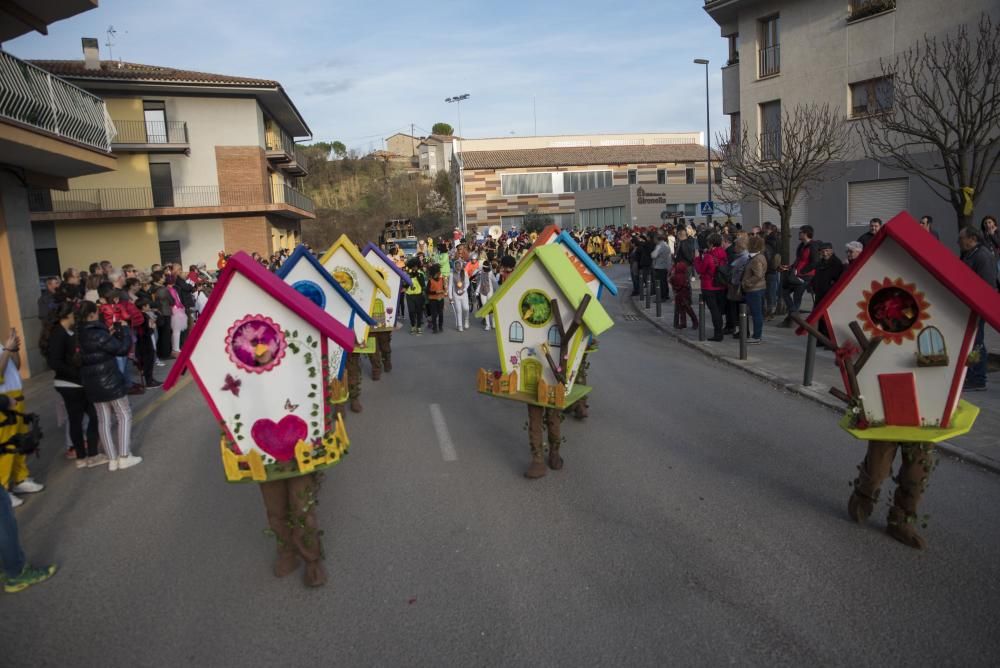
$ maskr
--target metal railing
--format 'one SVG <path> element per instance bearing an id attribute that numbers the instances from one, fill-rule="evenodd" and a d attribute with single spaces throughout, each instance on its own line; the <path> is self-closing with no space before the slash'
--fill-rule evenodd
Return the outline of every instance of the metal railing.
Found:
<path id="1" fill-rule="evenodd" d="M 760 134 L 760 152 L 762 160 L 780 160 L 781 156 L 781 131 L 779 130 L 763 131 Z"/>
<path id="2" fill-rule="evenodd" d="M 308 160 L 305 152 L 299 145 L 294 145 L 294 160 L 301 170 L 307 171 L 308 165 Z"/>
<path id="3" fill-rule="evenodd" d="M 294 142 L 290 136 L 282 130 L 273 126 L 269 126 L 265 134 L 266 150 L 270 152 L 282 152 L 290 156 L 294 156 Z"/>
<path id="4" fill-rule="evenodd" d="M 759 49 L 759 77 L 764 77 L 774 75 L 780 73 L 780 45 L 777 44 L 772 46 Z"/>
<path id="5" fill-rule="evenodd" d="M 17 58 L 0 50 L 0 116 L 109 153 L 115 130 L 103 100 L 31 64 Z"/>
<path id="6" fill-rule="evenodd" d="M 850 0 L 847 21 L 853 21 L 896 8 L 896 0 Z"/>
<path id="7" fill-rule="evenodd" d="M 252 184 L 248 185 L 160 187 L 73 189 L 66 191 L 39 189 L 29 190 L 29 209 L 33 212 L 47 212 L 64 213 L 114 211 L 165 208 L 183 208 L 229 206 L 247 206 L 284 203 L 312 213 L 315 209 L 312 200 L 290 186 L 283 184 Z"/>
<path id="8" fill-rule="evenodd" d="M 118 144 L 185 144 L 189 143 L 186 122 L 178 121 L 113 120 L 117 135 L 113 143 Z"/>

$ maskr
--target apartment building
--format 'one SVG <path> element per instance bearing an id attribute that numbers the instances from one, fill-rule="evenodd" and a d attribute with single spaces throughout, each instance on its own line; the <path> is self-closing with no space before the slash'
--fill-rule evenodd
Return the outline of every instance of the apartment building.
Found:
<path id="1" fill-rule="evenodd" d="M 934 0 L 809 0 L 706 0 L 704 9 L 719 26 L 729 45 L 729 59 L 722 71 L 723 112 L 730 117 L 733 134 L 744 124 L 752 134 L 769 134 L 765 146 L 780 146 L 780 114 L 798 104 L 819 103 L 842 109 L 846 123 L 868 114 L 892 110 L 893 81 L 881 78 L 881 59 L 891 60 L 927 35 L 936 36 L 954 32 L 959 25 L 975 26 L 984 10 L 1000 21 L 1000 4 L 989 0 L 953 0 L 945 4 Z M 904 209 L 916 216 L 933 215 L 943 242 L 954 247 L 957 233 L 953 208 L 934 193 L 919 177 L 887 169 L 865 158 L 860 145 L 847 162 L 836 167 L 839 173 L 795 203 L 792 214 L 793 228 L 807 223 L 816 228 L 818 238 L 835 243 L 839 254 L 842 243 L 859 237 L 871 217 L 889 218 Z M 757 200 L 742 203 L 743 224 L 780 220 L 776 211 Z M 976 217 L 1000 211 L 1000 191 L 997 180 L 977 204 Z"/>
<path id="2" fill-rule="evenodd" d="M 116 159 L 111 153 L 113 128 L 107 120 L 106 107 L 101 99 L 0 49 L 0 295 L 0 331 L 7 333 L 13 327 L 23 336 L 21 375 L 26 376 L 46 368 L 37 347 L 40 325 L 37 308 L 41 287 L 33 250 L 34 244 L 28 193 L 34 187 L 65 189 L 72 178 L 111 171 L 116 168 Z M 29 3 L 9 2 L 0 4 L 0 43 L 33 31 L 45 32 L 48 25 L 93 8 L 96 3 L 86 0 L 52 2 L 35 0 Z"/>
<path id="3" fill-rule="evenodd" d="M 561 227 L 639 224 L 640 208 L 642 220 L 660 220 L 663 213 L 697 216 L 697 203 L 706 200 L 710 178 L 713 184 L 721 181 L 721 172 L 713 167 L 710 173 L 701 132 L 542 136 L 463 140 L 455 142 L 458 149 L 452 164 L 458 202 L 456 223 L 474 234 L 497 224 L 506 229 L 522 227 L 526 215 L 533 211 L 549 216 Z"/>
<path id="4" fill-rule="evenodd" d="M 301 191 L 299 180 L 307 171 L 303 153 L 294 140 L 311 136 L 310 129 L 281 85 L 275 81 L 100 59 L 96 40 L 83 39 L 84 59 L 73 61 L 34 61 L 34 65 L 103 98 L 116 133 L 111 148 L 119 163 L 116 172 L 71 178 L 68 190 L 32 189 L 30 197 L 37 263 L 42 276 L 105 259 L 116 265 L 128 262 L 141 266 L 169 262 L 216 264 L 218 251 L 271 253 L 280 248 L 293 248 L 301 239 L 301 222 L 315 217 L 313 203 Z"/>
<path id="5" fill-rule="evenodd" d="M 433 134 L 421 140 L 418 146 L 418 163 L 420 170 L 433 178 L 439 170 L 448 170 L 451 163 L 455 142 L 462 139 L 454 136 Z"/>

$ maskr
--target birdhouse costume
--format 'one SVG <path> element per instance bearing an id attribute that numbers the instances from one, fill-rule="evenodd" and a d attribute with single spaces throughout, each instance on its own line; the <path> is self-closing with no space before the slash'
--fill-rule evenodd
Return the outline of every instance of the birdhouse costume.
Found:
<path id="1" fill-rule="evenodd" d="M 617 287 L 600 268 L 597 263 L 573 238 L 567 231 L 560 231 L 556 225 L 549 225 L 537 237 L 534 246 L 536 247 L 553 244 L 563 249 L 569 259 L 598 301 L 602 298 L 605 289 L 613 296 L 617 296 Z M 597 341 L 590 336 L 577 377 L 577 382 L 587 384 L 587 373 L 589 369 L 589 354 L 597 350 Z M 588 395 L 584 395 L 569 409 L 577 419 L 586 419 L 589 415 Z"/>
<path id="2" fill-rule="evenodd" d="M 555 470 L 562 468 L 560 423 L 562 411 L 589 392 L 591 388 L 579 383 L 579 373 L 588 341 L 614 324 L 562 247 L 549 245 L 532 249 L 521 261 L 492 297 L 475 315 L 480 318 L 493 314 L 500 358 L 500 370 L 479 370 L 478 391 L 491 396 L 528 403 L 529 434 L 532 462 L 525 475 L 531 479 L 546 475 L 545 452 L 542 436 L 543 424 L 548 433 L 548 465 Z"/>
<path id="3" fill-rule="evenodd" d="M 859 523 L 868 519 L 879 496 L 881 484 L 889 476 L 896 451 L 902 455 L 886 531 L 907 545 L 923 549 L 926 540 L 918 533 L 918 505 L 933 467 L 933 444 L 970 431 L 980 410 L 960 398 L 979 318 L 1000 329 L 1000 295 L 905 212 L 884 225 L 805 321 L 800 319 L 801 329 L 835 350 L 845 389 L 830 389 L 849 406 L 840 426 L 853 436 L 869 442 L 848 506 L 849 515 Z M 828 338 L 818 330 L 822 321 Z"/>
<path id="4" fill-rule="evenodd" d="M 328 389 L 332 374 L 328 364 L 330 345 L 350 350 L 355 344 L 354 334 L 306 297 L 269 272 L 243 252 L 230 257 L 203 311 L 165 382 L 164 389 L 171 389 L 185 372 L 191 374 L 222 430 L 220 449 L 227 481 L 259 483 L 270 527 L 278 542 L 278 555 L 273 572 L 279 577 L 295 571 L 301 558 L 306 564 L 305 581 L 310 587 L 325 583 L 320 535 L 314 510 L 319 487 L 318 472 L 337 464 L 350 445 L 342 418 L 336 415 Z"/>
<path id="5" fill-rule="evenodd" d="M 404 271 L 375 244 L 370 241 L 362 251 L 364 257 L 385 280 L 390 292 L 388 299 L 376 298 L 372 315 L 374 322 L 371 331 L 375 340 L 375 352 L 370 355 L 373 380 L 379 380 L 382 371 L 392 372 L 391 339 L 399 315 L 396 307 L 404 288 L 410 286 L 412 282 L 408 274 Z"/>
<path id="6" fill-rule="evenodd" d="M 333 277 L 370 316 L 375 312 L 376 302 L 380 294 L 385 298 L 389 297 L 389 288 L 384 279 L 370 263 L 366 261 L 358 248 L 346 235 L 341 235 L 319 261 Z M 356 319 L 354 328 L 358 344 L 348 356 L 346 364 L 350 407 L 353 412 L 361 412 L 361 356 L 373 353 L 375 349 L 375 340 L 369 336 L 369 323 Z"/>
<path id="7" fill-rule="evenodd" d="M 356 332 L 355 324 L 360 322 L 372 327 L 376 322 L 330 274 L 308 248 L 300 244 L 277 271 L 276 275 L 313 303 L 351 331 Z M 329 395 L 340 415 L 349 396 L 345 373 L 348 354 L 341 346 L 331 345 L 328 349 L 327 362 L 331 372 Z M 367 331 L 362 330 L 361 337 L 367 337 Z"/>

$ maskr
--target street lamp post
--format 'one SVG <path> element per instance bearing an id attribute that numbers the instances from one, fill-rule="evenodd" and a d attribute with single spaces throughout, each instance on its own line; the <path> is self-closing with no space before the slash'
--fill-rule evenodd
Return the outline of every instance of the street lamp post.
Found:
<path id="1" fill-rule="evenodd" d="M 461 154 L 458 150 L 457 142 L 452 140 L 453 148 L 454 158 L 457 163 L 458 169 L 458 180 L 459 190 L 458 194 L 459 202 L 459 216 L 460 226 L 463 234 L 467 234 L 467 225 L 465 212 L 464 189 L 464 182 L 462 158 Z M 445 99 L 445 103 L 456 103 L 458 114 L 458 137 L 462 138 L 461 117 L 460 108 L 461 102 L 469 98 L 470 94 L 467 93 L 450 97 Z"/>
<path id="2" fill-rule="evenodd" d="M 709 72 L 708 70 L 709 60 L 700 58 L 693 61 L 696 64 L 705 65 L 705 84 L 706 106 L 706 137 L 707 159 L 707 189 L 708 201 L 712 202 L 712 179 L 711 152 L 710 117 L 709 92 Z M 711 226 L 712 220 L 712 216 L 710 214 L 706 216 L 706 223 Z"/>
<path id="3" fill-rule="evenodd" d="M 467 93 L 455 96 L 446 98 L 445 103 L 456 103 L 458 111 L 458 136 L 461 137 L 462 135 L 461 122 L 461 117 L 460 106 L 461 102 L 469 98 L 470 94 Z"/>

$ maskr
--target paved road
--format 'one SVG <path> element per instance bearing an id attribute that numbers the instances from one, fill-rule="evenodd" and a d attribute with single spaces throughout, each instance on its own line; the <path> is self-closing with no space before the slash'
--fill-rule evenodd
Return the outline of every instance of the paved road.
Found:
<path id="1" fill-rule="evenodd" d="M 354 449 L 326 478 L 319 510 L 326 538 L 330 585 L 309 591 L 293 578 L 277 581 L 268 573 L 272 544 L 262 533 L 264 518 L 257 488 L 223 483 L 215 424 L 190 385 L 144 420 L 137 429 L 144 465 L 126 472 L 82 471 L 50 460 L 47 490 L 18 514 L 30 553 L 62 562 L 57 579 L 22 594 L 0 597 L 0 666 L 241 666 L 308 665 L 369 666 L 602 665 L 997 665 L 1000 655 L 999 479 L 970 466 L 943 459 L 926 496 L 930 550 L 919 554 L 882 534 L 883 508 L 873 526 L 859 528 L 845 517 L 848 486 L 863 447 L 836 429 L 833 415 L 665 340 L 646 323 L 623 321 L 628 305 L 612 299 L 606 303 L 618 322 L 592 361 L 592 420 L 564 423 L 566 468 L 537 482 L 521 478 L 527 459 L 524 407 L 473 393 L 475 368 L 496 364 L 494 338 L 479 330 L 417 338 L 396 334 L 395 371 L 378 384 L 365 381 L 365 413 L 348 418 Z M 430 407 L 439 404 L 458 459 L 446 462 Z"/>

